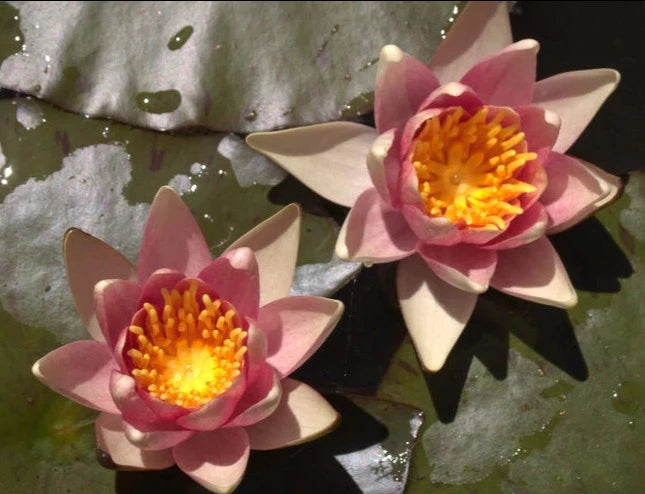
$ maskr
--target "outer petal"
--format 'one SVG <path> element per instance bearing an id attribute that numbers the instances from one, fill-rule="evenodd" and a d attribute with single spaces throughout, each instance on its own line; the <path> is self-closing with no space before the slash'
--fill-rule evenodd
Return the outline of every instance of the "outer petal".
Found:
<path id="1" fill-rule="evenodd" d="M 347 217 L 339 234 L 336 246 L 336 253 L 340 259 L 367 262 L 389 262 L 406 257 L 415 251 L 416 237 L 401 214 L 388 206 L 384 203 L 375 189 L 367 189 L 357 200 Z"/>
<path id="2" fill-rule="evenodd" d="M 459 289 L 475 293 L 481 293 L 487 290 L 489 281 L 495 270 L 497 258 L 496 252 L 465 244 L 458 244 L 450 247 L 426 245 L 419 249 L 419 253 L 436 275 L 446 282 Z"/>
<path id="3" fill-rule="evenodd" d="M 459 16 L 444 40 L 435 52 L 430 63 L 430 67 L 439 78 L 442 83 L 459 80 L 464 73 L 480 60 L 497 52 L 512 43 L 512 37 L 506 2 L 470 2 Z"/>
<path id="4" fill-rule="evenodd" d="M 260 306 L 273 300 L 287 296 L 289 292 L 294 274 L 299 242 L 301 214 L 299 206 L 295 204 L 291 204 L 261 223 L 234 242 L 226 251 L 229 252 L 240 247 L 248 247 L 254 252 L 258 264 L 260 280 Z"/>
<path id="5" fill-rule="evenodd" d="M 177 419 L 176 422 L 179 426 L 196 431 L 210 431 L 219 427 L 227 421 L 232 414 L 246 387 L 245 374 L 242 372 L 225 392 L 214 398 L 205 405 L 195 411 L 189 413 Z"/>
<path id="6" fill-rule="evenodd" d="M 368 172 L 374 186 L 379 193 L 384 202 L 396 208 L 399 202 L 398 184 L 400 171 L 399 149 L 400 145 L 399 133 L 394 128 L 377 137 L 373 144 L 367 157 Z"/>
<path id="7" fill-rule="evenodd" d="M 247 247 L 241 247 L 227 252 L 210 264 L 199 274 L 199 278 L 211 287 L 222 297 L 232 304 L 239 313 L 247 317 L 256 318 L 259 306 L 260 293 L 259 270 L 253 251 Z"/>
<path id="8" fill-rule="evenodd" d="M 262 328 L 267 336 L 268 350 L 267 363 L 273 366 L 280 377 L 286 376 L 293 372 L 313 354 L 325 340 L 340 318 L 344 308 L 343 304 L 339 301 L 320 297 L 304 296 L 294 296 L 277 300 L 261 308 L 258 320 L 258 327 Z"/>
<path id="9" fill-rule="evenodd" d="M 514 249 L 498 251 L 498 266 L 491 282 L 491 286 L 505 293 L 538 303 L 565 308 L 569 308 L 577 304 L 577 295 L 571 284 L 565 269 L 556 251 L 545 236 L 533 242 Z"/>
<path id="10" fill-rule="evenodd" d="M 96 284 L 94 290 L 94 294 L 97 318 L 104 336 L 105 340 L 110 348 L 114 348 L 121 333 L 129 324 L 137 309 L 141 288 L 136 282 L 127 280 L 103 280 Z"/>
<path id="11" fill-rule="evenodd" d="M 375 94 L 375 120 L 378 134 L 393 128 L 401 129 L 407 120 L 413 115 L 420 104 L 431 92 L 439 86 L 439 82 L 430 69 L 415 58 L 402 51 L 395 45 L 386 45 L 381 49 L 377 70 Z"/>
<path id="12" fill-rule="evenodd" d="M 477 294 L 460 290 L 443 282 L 431 271 L 420 257 L 413 256 L 404 260 L 399 264 L 397 274 L 397 290 L 403 316 L 422 364 L 427 370 L 436 371 L 441 368 L 471 315 L 477 299 Z"/>
<path id="13" fill-rule="evenodd" d="M 139 253 L 137 269 L 139 281 L 145 281 L 155 270 L 163 268 L 174 269 L 184 273 L 188 276 L 196 276 L 211 260 L 209 249 L 201 232 L 189 209 L 172 188 L 165 186 L 159 189 L 153 201 L 144 231 L 142 242 Z"/>
<path id="14" fill-rule="evenodd" d="M 249 455 L 249 441 L 245 430 L 240 427 L 216 430 L 211 432 L 199 433 L 173 448 L 173 454 L 178 467 L 198 483 L 213 492 L 220 493 L 230 493 L 237 487 L 245 471 Z"/>
<path id="15" fill-rule="evenodd" d="M 147 451 L 136 447 L 126 438 L 120 416 L 102 413 L 96 420 L 95 425 L 95 432 L 98 445 L 99 448 L 109 453 L 113 461 L 118 465 L 129 467 L 152 470 L 164 469 L 170 467 L 175 463 L 170 449 L 155 451 Z"/>
<path id="16" fill-rule="evenodd" d="M 596 167 L 591 168 L 579 160 L 575 158 L 557 153 L 551 153 L 545 165 L 548 178 L 548 184 L 539 201 L 544 205 L 549 217 L 548 233 L 552 234 L 566 229 L 578 223 L 593 213 L 608 196 L 614 196 L 619 190 L 615 183 L 605 181 L 604 177 L 599 174 Z M 609 174 L 602 172 L 605 176 Z"/>
<path id="17" fill-rule="evenodd" d="M 282 390 L 279 378 L 269 364 L 264 364 L 259 371 L 256 378 L 247 388 L 244 395 L 237 405 L 236 409 L 233 414 L 233 418 L 225 427 L 245 426 L 255 423 L 265 418 L 274 412 L 280 401 L 282 393 Z"/>
<path id="18" fill-rule="evenodd" d="M 338 414 L 321 395 L 304 383 L 286 377 L 282 382 L 283 392 L 280 404 L 273 414 L 264 420 L 246 428 L 248 435 L 251 449 L 260 450 L 267 450 L 296 445 L 318 438 L 335 426 L 339 418 Z"/>
<path id="19" fill-rule="evenodd" d="M 529 151 L 536 151 L 544 148 L 551 149 L 556 141 L 560 130 L 561 122 L 560 118 L 556 113 L 537 106 L 520 106 L 512 109 L 519 115 L 521 122 L 521 130 L 525 133 Z"/>
<path id="20" fill-rule="evenodd" d="M 533 91 L 536 69 L 536 55 L 539 49 L 539 45 L 535 40 L 527 39 L 512 44 L 500 52 L 478 63 L 463 76 L 460 82 L 473 88 L 486 104 L 509 106 L 522 105 L 530 103 Z"/>
<path id="21" fill-rule="evenodd" d="M 112 352 L 105 343 L 91 340 L 83 340 L 70 343 L 54 350 L 43 357 L 32 366 L 32 372 L 41 382 L 57 392 L 87 407 L 104 412 L 115 414 L 120 413 L 109 394 L 109 381 L 111 372 L 118 367 L 112 356 Z"/>
<path id="22" fill-rule="evenodd" d="M 548 221 L 548 216 L 543 206 L 539 203 L 535 203 L 530 208 L 520 215 L 514 218 L 507 230 L 497 237 L 491 242 L 480 247 L 487 249 L 493 249 L 497 250 L 515 248 L 525 244 L 530 243 L 545 235 Z"/>
<path id="23" fill-rule="evenodd" d="M 595 69 L 562 73 L 537 82 L 534 89 L 533 103 L 558 114 L 562 120 L 562 128 L 554 148 L 557 152 L 565 152 L 576 140 L 592 119 L 605 100 L 614 90 L 620 79 L 620 75 L 617 71 L 610 69 Z"/>
<path id="24" fill-rule="evenodd" d="M 377 134 L 375 129 L 364 125 L 348 122 L 332 122 L 273 132 L 257 133 L 250 134 L 246 139 L 247 144 L 257 151 L 269 157 L 318 194 L 333 202 L 350 207 L 361 192 L 371 185 L 365 162 L 367 154 Z"/>
<path id="25" fill-rule="evenodd" d="M 149 451 L 166 450 L 173 447 L 189 438 L 196 433 L 192 431 L 181 430 L 171 431 L 158 431 L 144 432 L 139 430 L 132 425 L 124 421 L 123 426 L 126 437 L 134 446 L 143 450 Z"/>
<path id="26" fill-rule="evenodd" d="M 100 341 L 105 340 L 95 314 L 93 291 L 96 283 L 104 279 L 136 279 L 135 268 L 125 257 L 104 242 L 78 229 L 72 228 L 65 233 L 63 244 L 65 264 L 69 286 L 78 312 L 84 324 L 93 338 Z"/>

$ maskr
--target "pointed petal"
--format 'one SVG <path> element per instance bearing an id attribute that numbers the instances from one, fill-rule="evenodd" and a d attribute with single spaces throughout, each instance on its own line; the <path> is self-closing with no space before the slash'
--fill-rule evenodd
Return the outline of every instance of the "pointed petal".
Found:
<path id="1" fill-rule="evenodd" d="M 240 482 L 245 471 L 249 455 L 249 441 L 245 430 L 240 427 L 235 427 L 200 433 L 194 436 L 173 448 L 173 455 L 178 467 L 198 483 L 210 491 L 223 494 L 232 492 Z"/>
<path id="2" fill-rule="evenodd" d="M 249 374 L 248 379 L 252 381 L 255 377 L 255 372 L 261 372 L 261 368 L 265 363 L 267 355 L 267 349 L 268 345 L 266 336 L 263 330 L 259 329 L 256 322 L 250 319 L 249 323 L 247 340 L 246 344 L 247 348 L 247 360 L 249 368 Z"/>
<path id="3" fill-rule="evenodd" d="M 619 189 L 614 181 L 608 182 L 599 174 L 596 167 L 591 168 L 579 160 L 573 157 L 553 152 L 545 164 L 548 180 L 547 186 L 539 201 L 544 205 L 549 217 L 548 233 L 550 234 L 565 230 L 586 218 L 598 208 L 597 204 L 602 204 L 607 196 L 616 194 Z M 610 175 L 603 172 L 605 176 Z"/>
<path id="4" fill-rule="evenodd" d="M 291 204 L 261 223 L 234 242 L 227 250 L 228 252 L 240 247 L 249 247 L 254 253 L 258 264 L 260 281 L 260 306 L 279 298 L 287 296 L 292 283 L 297 256 L 300 232 L 301 214 L 299 206 L 295 204 Z"/>
<path id="5" fill-rule="evenodd" d="M 521 106 L 513 108 L 519 116 L 521 123 L 521 129 L 525 134 L 529 151 L 536 151 L 545 148 L 551 149 L 556 141 L 560 130 L 561 122 L 560 118 L 556 113 L 537 106 Z"/>
<path id="6" fill-rule="evenodd" d="M 530 243 L 545 235 L 548 221 L 548 216 L 543 206 L 539 203 L 535 203 L 526 211 L 513 219 L 507 230 L 493 240 L 489 243 L 480 247 L 487 249 L 492 249 L 497 250 L 515 248 L 525 244 Z"/>
<path id="7" fill-rule="evenodd" d="M 147 451 L 136 447 L 128 440 L 124 432 L 121 418 L 117 415 L 103 413 L 96 419 L 95 426 L 95 431 L 98 447 L 110 454 L 112 461 L 118 465 L 128 467 L 150 470 L 156 470 L 168 468 L 175 463 L 170 449 L 157 451 Z"/>
<path id="8" fill-rule="evenodd" d="M 205 240 L 197 224 L 190 211 L 176 192 L 172 188 L 165 186 L 159 189 L 153 201 L 144 231 L 141 247 L 139 252 L 137 270 L 139 281 L 143 282 L 155 271 L 163 268 L 177 270 L 189 276 L 195 276 L 212 260 Z"/>
<path id="9" fill-rule="evenodd" d="M 577 139 L 592 119 L 606 99 L 615 89 L 620 79 L 620 74 L 613 69 L 595 69 L 562 73 L 537 82 L 534 88 L 533 104 L 537 105 L 558 114 L 563 122 L 554 150 L 564 153 Z"/>
<path id="10" fill-rule="evenodd" d="M 64 255 L 68 283 L 78 312 L 85 326 L 93 338 L 99 341 L 105 341 L 95 313 L 93 291 L 96 283 L 105 279 L 136 279 L 135 267 L 125 257 L 104 242 L 78 229 L 72 228 L 66 232 L 63 243 Z"/>
<path id="11" fill-rule="evenodd" d="M 402 208 L 402 213 L 411 229 L 422 243 L 428 243 L 438 245 L 453 245 L 461 240 L 459 232 L 453 223 L 445 217 L 431 217 L 425 214 L 418 206 L 406 204 Z"/>
<path id="12" fill-rule="evenodd" d="M 186 440 L 195 434 L 195 432 L 183 430 L 169 431 L 157 431 L 145 432 L 141 431 L 124 420 L 123 425 L 125 436 L 134 446 L 143 450 L 150 451 L 166 450 Z"/>
<path id="13" fill-rule="evenodd" d="M 354 206 L 350 211 L 343 225 L 336 244 L 336 253 L 340 259 L 365 262 L 390 262 L 406 257 L 415 251 L 416 243 L 416 237 L 401 214 L 388 206 L 384 203 L 375 189 L 368 189 L 359 197 Z"/>
<path id="14" fill-rule="evenodd" d="M 390 205 L 396 208 L 399 201 L 398 194 L 398 184 L 400 171 L 399 150 L 400 145 L 399 138 L 400 133 L 393 128 L 377 137 L 369 151 L 367 158 L 368 171 L 373 184 L 376 189 L 385 203 Z"/>
<path id="15" fill-rule="evenodd" d="M 471 292 L 465 292 L 445 283 L 436 276 L 419 256 L 413 256 L 404 260 L 399 264 L 397 274 L 397 290 L 403 316 L 409 332 L 422 364 L 429 371 L 438 371 L 442 366 L 469 319 L 477 299 L 477 295 Z"/>
<path id="16" fill-rule="evenodd" d="M 165 303 L 161 290 L 164 288 L 171 292 L 176 287 L 179 282 L 185 279 L 185 275 L 178 271 L 167 269 L 159 269 L 152 273 L 143 285 L 139 302 L 139 306 L 142 307 L 144 302 L 148 302 L 162 309 Z"/>
<path id="17" fill-rule="evenodd" d="M 364 125 L 348 122 L 330 122 L 321 124 L 272 132 L 254 133 L 247 136 L 246 141 L 250 147 L 270 158 L 318 194 L 335 203 L 350 207 L 361 192 L 371 185 L 369 176 L 365 162 L 367 154 L 377 134 L 375 129 Z"/>
<path id="18" fill-rule="evenodd" d="M 111 396 L 124 419 L 136 423 L 153 423 L 159 421 L 160 417 L 146 404 L 137 391 L 135 381 L 131 376 L 123 374 L 117 371 L 112 371 L 109 386 Z"/>
<path id="19" fill-rule="evenodd" d="M 267 363 L 273 366 L 280 377 L 286 376 L 293 372 L 309 358 L 320 346 L 326 339 L 341 317 L 344 307 L 340 301 L 320 297 L 306 296 L 294 296 L 277 300 L 261 308 L 258 320 L 258 326 L 266 333 L 268 345 L 268 352 Z"/>
<path id="20" fill-rule="evenodd" d="M 95 285 L 94 292 L 96 315 L 105 340 L 110 348 L 114 348 L 121 333 L 130 323 L 138 307 L 139 298 L 141 291 L 139 284 L 133 281 L 125 280 L 104 280 L 99 282 Z"/>
<path id="21" fill-rule="evenodd" d="M 441 110 L 456 106 L 461 106 L 467 111 L 471 113 L 483 104 L 481 99 L 473 89 L 459 82 L 450 82 L 441 86 L 431 93 L 420 105 L 417 113 L 427 110 L 436 109 Z"/>
<path id="22" fill-rule="evenodd" d="M 491 282 L 491 286 L 505 293 L 524 299 L 543 304 L 566 308 L 573 307 L 577 302 L 577 295 L 557 253 L 547 238 L 543 237 L 533 242 L 514 249 L 498 251 L 498 266 Z"/>
<path id="23" fill-rule="evenodd" d="M 256 378 L 246 389 L 243 397 L 238 403 L 233 415 L 234 418 L 226 424 L 226 427 L 246 426 L 258 422 L 262 420 L 274 412 L 280 402 L 282 390 L 279 378 L 270 365 L 264 363 L 257 374 Z"/>
<path id="24" fill-rule="evenodd" d="M 401 129 L 405 123 L 416 111 L 422 101 L 439 86 L 439 82 L 430 69 L 418 60 L 404 52 L 394 45 L 386 45 L 381 49 L 377 70 L 374 107 L 376 127 L 379 134 L 393 128 Z"/>
<path id="25" fill-rule="evenodd" d="M 198 409 L 178 418 L 176 422 L 179 426 L 196 431 L 210 431 L 219 427 L 227 421 L 232 414 L 246 387 L 245 374 L 242 373 L 236 378 L 228 389 Z"/>
<path id="26" fill-rule="evenodd" d="M 459 289 L 475 293 L 481 293 L 487 290 L 489 281 L 495 270 L 497 256 L 494 251 L 482 249 L 476 246 L 465 244 L 457 244 L 450 247 L 427 245 L 419 249 L 419 253 L 436 275 L 446 282 Z"/>
<path id="27" fill-rule="evenodd" d="M 260 450 L 267 450 L 296 445 L 315 439 L 326 433 L 335 426 L 339 418 L 338 414 L 321 395 L 304 383 L 286 377 L 282 381 L 282 399 L 276 411 L 264 420 L 246 428 L 248 434 L 251 449 Z"/>
<path id="28" fill-rule="evenodd" d="M 464 73 L 480 60 L 497 52 L 512 43 L 512 37 L 506 2 L 485 2 L 470 2 L 459 16 L 444 40 L 435 52 L 430 63 L 430 67 L 442 83 L 459 80 Z"/>
<path id="29" fill-rule="evenodd" d="M 259 306 L 260 290 L 258 265 L 253 251 L 247 247 L 241 247 L 226 252 L 210 264 L 199 274 L 199 278 L 215 290 L 218 295 L 230 302 L 241 315 L 248 317 L 256 318 Z"/>
<path id="30" fill-rule="evenodd" d="M 41 382 L 55 391 L 89 408 L 109 413 L 118 414 L 119 410 L 114 403 L 109 392 L 110 373 L 117 368 L 110 349 L 105 343 L 91 340 L 84 340 L 70 343 L 54 350 L 43 357 L 32 366 L 32 372 Z"/>
<path id="31" fill-rule="evenodd" d="M 473 88 L 485 104 L 505 106 L 525 105 L 530 103 L 532 96 L 536 73 L 536 56 L 540 46 L 535 40 L 525 39 L 509 46 L 500 52 L 485 59 L 473 66 L 463 77 L 460 82 Z"/>

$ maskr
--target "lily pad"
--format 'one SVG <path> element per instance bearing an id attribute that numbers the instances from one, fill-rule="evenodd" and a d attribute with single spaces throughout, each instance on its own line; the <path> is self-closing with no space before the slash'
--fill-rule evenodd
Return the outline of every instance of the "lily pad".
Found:
<path id="1" fill-rule="evenodd" d="M 333 5 L 315 2 L 127 2 L 122 4 L 85 2 L 46 3 L 12 2 L 0 10 L 0 23 L 6 26 L 0 37 L 0 85 L 45 99 L 67 109 L 95 116 L 109 117 L 140 126 L 161 129 L 200 126 L 215 130 L 245 132 L 355 117 L 370 110 L 375 74 L 375 62 L 382 46 L 393 42 L 421 59 L 428 59 L 460 9 L 460 2 L 337 2 Z"/>
<path id="2" fill-rule="evenodd" d="M 61 239 L 66 229 L 73 226 L 81 228 L 111 244 L 133 260 L 136 256 L 149 204 L 159 186 L 170 184 L 180 191 L 196 217 L 214 255 L 220 254 L 229 243 L 263 219 L 278 211 L 282 207 L 269 201 L 270 187 L 284 176 L 274 165 L 251 150 L 236 136 L 228 134 L 173 135 L 138 129 L 110 121 L 90 119 L 60 110 L 38 100 L 19 98 L 0 101 L 0 166 L 0 248 L 4 255 L 0 261 L 0 300 L 5 309 L 22 323 L 50 329 L 63 342 L 86 337 L 75 310 L 66 284 L 61 249 Z M 309 288 L 312 292 L 323 287 L 332 292 L 357 270 L 357 266 L 328 272 L 325 268 L 330 261 L 339 225 L 329 216 L 304 214 L 299 264 L 313 266 L 305 269 L 306 275 L 317 265 L 319 285 Z M 324 213 L 324 207 L 317 207 L 317 213 Z M 34 311 L 34 300 L 40 301 Z M 255 167 L 249 168 L 249 159 Z"/>
<path id="3" fill-rule="evenodd" d="M 645 364 L 635 353 L 645 345 L 645 336 L 642 331 L 645 245 L 638 237 L 637 220 L 645 214 L 641 196 L 645 181 L 644 173 L 632 173 L 622 199 L 576 227 L 553 238 L 579 292 L 579 304 L 569 312 L 528 303 L 492 291 L 481 297 L 473 316 L 442 372 L 430 374 L 423 373 L 407 337 L 395 356 L 378 392 L 381 397 L 407 402 L 424 410 L 427 420 L 413 460 L 407 493 L 427 492 L 431 485 L 436 493 L 507 492 L 636 492 L 641 484 L 641 460 L 645 455 Z M 578 255 L 591 245 L 599 246 L 593 256 Z M 593 278 L 595 285 L 589 288 L 588 280 Z M 604 261 L 598 262 L 599 251 Z"/>

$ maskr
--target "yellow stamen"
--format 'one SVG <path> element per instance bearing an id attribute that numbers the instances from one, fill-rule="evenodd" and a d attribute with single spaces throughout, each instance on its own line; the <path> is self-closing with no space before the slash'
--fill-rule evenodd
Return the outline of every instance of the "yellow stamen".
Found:
<path id="1" fill-rule="evenodd" d="M 416 172 L 419 184 L 418 190 L 428 215 L 445 217 L 453 223 L 498 230 L 503 229 L 514 216 L 523 212 L 518 200 L 522 194 L 534 192 L 535 187 L 516 178 L 526 163 L 537 158 L 536 153 L 528 152 L 524 134 L 516 123 L 504 126 L 505 111 L 498 111 L 492 119 L 488 119 L 489 108 L 483 106 L 471 117 L 461 106 L 447 113 L 428 120 L 414 140 L 410 158 Z"/>
<path id="2" fill-rule="evenodd" d="M 126 352 L 132 363 L 132 373 L 138 386 L 148 391 L 153 396 L 169 403 L 193 409 L 200 407 L 229 388 L 244 366 L 244 356 L 247 350 L 245 344 L 247 333 L 241 329 L 237 312 L 221 300 L 212 301 L 208 295 L 203 295 L 200 302 L 197 296 L 198 283 L 193 281 L 183 293 L 162 289 L 161 293 L 164 301 L 162 310 L 149 303 L 143 304 L 146 314 L 144 327 L 135 325 L 129 326 L 131 348 Z"/>

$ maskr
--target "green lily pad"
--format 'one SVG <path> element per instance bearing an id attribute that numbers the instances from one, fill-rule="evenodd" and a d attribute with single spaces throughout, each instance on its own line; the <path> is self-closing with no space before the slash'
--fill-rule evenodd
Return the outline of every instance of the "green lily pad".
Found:
<path id="1" fill-rule="evenodd" d="M 442 372 L 432 375 L 422 372 L 411 344 L 407 337 L 397 352 L 379 390 L 379 396 L 408 403 L 424 410 L 427 418 L 414 454 L 407 493 L 466 493 L 513 492 L 638 492 L 641 484 L 641 460 L 645 455 L 645 363 L 638 355 L 645 342 L 642 326 L 645 247 L 640 226 L 645 213 L 642 199 L 645 173 L 632 173 L 622 198 L 590 219 L 553 239 L 579 292 L 579 304 L 568 312 L 525 302 L 491 291 L 481 297 L 473 316 Z M 597 246 L 589 253 L 588 245 Z"/>
<path id="2" fill-rule="evenodd" d="M 161 129 L 201 126 L 215 130 L 244 132 L 348 118 L 371 111 L 376 62 L 382 45 L 394 43 L 421 59 L 428 59 L 462 6 L 460 2 L 336 2 L 332 4 L 316 2 L 157 2 L 113 4 L 93 3 L 42 4 L 11 2 L 19 11 L 6 5 L 0 10 L 0 24 L 6 26 L 0 35 L 0 82 L 2 86 L 39 97 L 76 112 L 115 119 L 139 126 Z"/>

